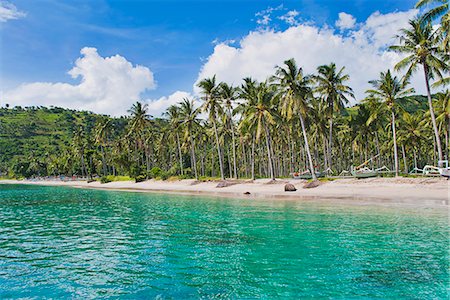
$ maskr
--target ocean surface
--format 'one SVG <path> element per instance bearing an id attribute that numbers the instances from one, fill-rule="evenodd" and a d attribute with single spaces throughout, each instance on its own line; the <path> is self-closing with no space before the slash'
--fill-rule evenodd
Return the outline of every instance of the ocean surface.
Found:
<path id="1" fill-rule="evenodd" d="M 450 294 L 449 237 L 449 212 L 444 209 L 401 207 L 350 206 L 342 204 L 267 200 L 235 199 L 78 189 L 74 188 L 19 185 L 0 185 L 0 298 L 68 298 L 85 299 L 98 298 L 143 299 L 212 299 L 263 298 L 267 299 L 332 298 L 448 299 Z"/>

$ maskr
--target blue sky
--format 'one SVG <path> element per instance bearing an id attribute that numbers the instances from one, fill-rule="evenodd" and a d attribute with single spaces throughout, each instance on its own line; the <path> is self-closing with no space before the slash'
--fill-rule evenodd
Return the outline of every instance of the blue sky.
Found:
<path id="1" fill-rule="evenodd" d="M 320 27 L 325 25 L 334 26 L 340 12 L 344 12 L 353 16 L 357 22 L 363 22 L 377 10 L 382 14 L 411 10 L 416 0 L 352 0 L 245 1 L 177 1 L 173 0 L 159 1 L 107 1 L 85 0 L 69 1 L 57 0 L 9 1 L 2 4 L 14 5 L 16 9 L 25 15 L 0 23 L 1 44 L 0 49 L 0 90 L 8 91 L 23 83 L 40 82 L 65 82 L 74 84 L 81 80 L 72 78 L 67 73 L 74 65 L 75 60 L 80 57 L 80 50 L 84 47 L 95 47 L 101 57 L 108 57 L 118 54 L 133 64 L 141 65 L 149 68 L 153 74 L 158 88 L 145 91 L 142 96 L 154 99 L 168 95 L 176 91 L 190 91 L 206 59 L 212 54 L 217 43 L 231 40 L 238 41 L 262 26 L 256 22 L 261 17 L 256 14 L 269 8 L 279 8 L 271 17 L 271 29 L 282 31 L 291 26 L 277 18 L 292 10 L 299 12 L 298 21 Z"/>

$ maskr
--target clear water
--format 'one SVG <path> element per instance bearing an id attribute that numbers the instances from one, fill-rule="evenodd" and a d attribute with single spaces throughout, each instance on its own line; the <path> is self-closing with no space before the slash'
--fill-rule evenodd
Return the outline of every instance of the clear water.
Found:
<path id="1" fill-rule="evenodd" d="M 10 185 L 0 185 L 0 298 L 100 298 L 165 299 L 196 298 L 217 299 L 240 298 L 293 299 L 315 297 L 338 298 L 384 298 L 447 299 L 449 295 L 449 212 L 444 209 L 406 208 L 351 206 L 285 201 L 265 201 L 209 198 L 49 187 Z"/>

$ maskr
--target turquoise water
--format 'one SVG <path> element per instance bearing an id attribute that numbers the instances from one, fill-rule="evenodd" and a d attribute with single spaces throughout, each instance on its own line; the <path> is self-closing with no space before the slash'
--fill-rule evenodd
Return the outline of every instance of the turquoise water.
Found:
<path id="1" fill-rule="evenodd" d="M 94 298 L 167 299 L 194 298 L 217 299 L 239 298 L 294 299 L 315 297 L 338 298 L 385 298 L 446 299 L 449 295 L 449 212 L 443 209 L 375 207 L 320 204 L 311 202 L 239 200 L 78 189 L 71 188 L 12 185 L 0 185 L 0 298 Z"/>

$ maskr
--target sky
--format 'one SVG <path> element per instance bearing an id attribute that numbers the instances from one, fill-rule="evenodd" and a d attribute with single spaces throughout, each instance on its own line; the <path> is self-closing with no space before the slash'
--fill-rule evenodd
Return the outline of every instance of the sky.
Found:
<path id="1" fill-rule="evenodd" d="M 275 66 L 292 57 L 309 73 L 314 73 L 318 65 L 334 62 L 340 67 L 345 66 L 356 95 L 355 102 L 363 98 L 369 80 L 377 78 L 380 72 L 392 67 L 400 59 L 399 55 L 388 51 L 387 46 L 395 42 L 394 36 L 419 12 L 413 8 L 416 0 L 307 0 L 285 1 L 243 0 L 194 1 L 182 0 L 149 1 L 139 0 L 78 0 L 74 1 L 54 0 L 0 0 L 0 107 L 5 104 L 27 106 L 35 105 L 56 106 L 87 110 L 116 116 L 124 115 L 131 104 L 138 100 L 148 102 L 151 115 L 158 116 L 170 105 L 177 103 L 184 97 L 197 97 L 199 92 L 195 85 L 200 79 L 216 75 L 218 80 L 239 86 L 243 77 L 250 76 L 263 81 L 272 73 Z M 411 82 L 419 94 L 425 90 L 418 74 Z"/>

